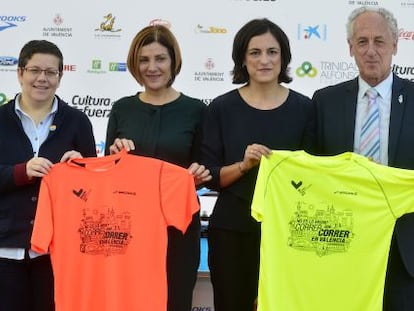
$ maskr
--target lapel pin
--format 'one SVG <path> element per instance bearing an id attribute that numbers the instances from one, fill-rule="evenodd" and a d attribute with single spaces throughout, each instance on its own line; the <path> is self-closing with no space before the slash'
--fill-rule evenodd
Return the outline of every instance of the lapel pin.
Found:
<path id="1" fill-rule="evenodd" d="M 56 129 L 56 125 L 51 125 L 49 128 L 50 131 L 55 131 Z"/>
<path id="2" fill-rule="evenodd" d="M 403 101 L 403 96 L 401 93 L 398 98 L 398 102 L 401 104 Z"/>

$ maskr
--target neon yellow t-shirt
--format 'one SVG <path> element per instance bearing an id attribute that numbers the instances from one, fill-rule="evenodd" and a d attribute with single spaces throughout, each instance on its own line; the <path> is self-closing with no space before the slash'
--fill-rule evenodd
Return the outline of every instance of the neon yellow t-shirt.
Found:
<path id="1" fill-rule="evenodd" d="M 382 310 L 384 283 L 390 242 L 396 219 L 406 213 L 414 212 L 414 171 L 394 168 L 376 164 L 361 156 L 350 152 L 334 156 L 316 157 L 301 151 L 274 151 L 269 158 L 262 157 L 252 205 L 252 216 L 261 223 L 262 232 L 258 306 L 258 311 L 371 311 Z"/>

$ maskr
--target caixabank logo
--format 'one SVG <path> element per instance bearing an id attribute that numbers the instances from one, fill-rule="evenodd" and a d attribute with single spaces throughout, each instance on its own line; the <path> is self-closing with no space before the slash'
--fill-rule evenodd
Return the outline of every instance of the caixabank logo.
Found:
<path id="1" fill-rule="evenodd" d="M 297 36 L 298 40 L 319 40 L 326 41 L 327 37 L 327 26 L 326 24 L 322 24 L 308 25 L 298 24 L 297 31 Z"/>
<path id="2" fill-rule="evenodd" d="M 21 23 L 25 22 L 27 19 L 27 17 L 25 16 L 11 15 L 0 15 L 0 31 L 5 31 L 13 28 L 18 26 Z"/>

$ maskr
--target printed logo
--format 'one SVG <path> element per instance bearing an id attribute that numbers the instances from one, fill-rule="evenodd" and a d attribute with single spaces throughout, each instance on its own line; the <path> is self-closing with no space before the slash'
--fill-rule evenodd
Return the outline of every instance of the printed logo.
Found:
<path id="1" fill-rule="evenodd" d="M 400 29 L 399 30 L 399 40 L 409 40 L 413 41 L 414 39 L 414 31 L 409 31 L 402 28 Z"/>
<path id="2" fill-rule="evenodd" d="M 17 64 L 18 63 L 18 59 L 14 57 L 10 56 L 0 56 L 0 66 L 13 66 Z"/>
<path id="3" fill-rule="evenodd" d="M 305 186 L 303 186 L 303 182 L 301 181 L 296 181 L 292 180 L 291 183 L 291 184 L 302 196 L 306 195 L 307 190 L 311 187 L 311 185 Z"/>
<path id="4" fill-rule="evenodd" d="M 334 192 L 334 194 L 343 195 L 349 195 L 356 196 L 359 194 L 355 191 L 342 190 L 338 190 Z"/>
<path id="5" fill-rule="evenodd" d="M 98 39 L 120 39 L 122 35 L 118 34 L 123 30 L 120 28 L 116 28 L 115 26 L 115 22 L 116 18 L 111 14 L 113 13 L 109 13 L 103 17 L 104 20 L 100 23 L 99 27 L 95 29 L 95 38 Z"/>
<path id="6" fill-rule="evenodd" d="M 291 183 L 294 187 L 296 189 L 297 189 L 302 185 L 302 181 L 300 181 L 296 183 L 296 182 L 292 180 Z"/>
<path id="7" fill-rule="evenodd" d="M 12 27 L 17 27 L 17 25 L 12 23 L 6 22 L 2 25 L 0 25 L 0 31 L 2 31 Z"/>
<path id="8" fill-rule="evenodd" d="M 330 85 L 335 84 L 342 82 L 346 80 L 350 80 L 354 78 L 359 74 L 359 70 L 354 62 L 336 61 L 321 61 L 320 66 L 320 70 L 319 74 L 320 78 L 320 84 Z"/>
<path id="9" fill-rule="evenodd" d="M 212 59 L 210 58 L 209 57 L 205 63 L 205 68 L 209 70 L 210 70 L 214 69 L 215 65 Z"/>
<path id="10" fill-rule="evenodd" d="M 200 98 L 200 99 L 204 104 L 209 105 L 212 101 L 214 99 L 210 98 Z"/>
<path id="11" fill-rule="evenodd" d="M 88 191 L 86 191 L 82 188 L 78 189 L 80 190 L 73 189 L 75 190 L 72 190 L 73 194 L 79 198 L 86 202 L 87 201 L 89 196 L 90 190 Z"/>
<path id="12" fill-rule="evenodd" d="M 171 23 L 169 21 L 161 19 L 153 19 L 155 20 L 151 20 L 149 24 L 151 26 L 158 25 L 165 26 L 163 27 L 169 28 L 171 27 Z"/>
<path id="13" fill-rule="evenodd" d="M 60 14 L 56 14 L 56 15 L 53 20 L 54 24 L 58 26 L 59 26 L 63 23 L 63 19 Z"/>
<path id="14" fill-rule="evenodd" d="M 18 59 L 16 57 L 10 56 L 0 56 L 0 71 L 3 72 L 16 72 L 17 70 Z"/>
<path id="15" fill-rule="evenodd" d="M 208 58 L 204 64 L 204 68 L 208 71 L 203 71 L 195 72 L 194 77 L 194 81 L 205 82 L 220 81 L 224 81 L 224 72 L 212 71 L 216 66 L 212 58 Z"/>
<path id="16" fill-rule="evenodd" d="M 97 70 L 101 69 L 101 60 L 92 60 L 92 69 Z"/>
<path id="17" fill-rule="evenodd" d="M 107 15 L 103 17 L 104 19 L 104 21 L 100 23 L 100 24 L 99 28 L 95 29 L 95 31 L 106 32 L 118 32 L 122 30 L 119 27 L 118 29 L 114 28 L 115 18 L 116 17 L 111 14 L 113 13 L 108 13 Z"/>
<path id="18" fill-rule="evenodd" d="M 296 210 L 289 223 L 290 235 L 287 242 L 289 247 L 302 251 L 309 251 L 314 252 L 319 256 L 324 256 L 335 253 L 342 253 L 348 250 L 354 237 L 353 228 L 353 214 L 351 210 L 337 211 L 332 205 L 317 207 L 313 204 L 308 204 L 304 202 L 298 202 Z"/>
<path id="19" fill-rule="evenodd" d="M 77 71 L 76 65 L 66 64 L 63 67 L 63 71 L 69 72 L 73 72 Z"/>
<path id="20" fill-rule="evenodd" d="M 311 63 L 307 61 L 304 61 L 301 66 L 299 66 L 296 70 L 296 75 L 301 78 L 307 76 L 311 78 L 314 78 L 317 74 L 318 73 L 317 69 L 313 67 Z"/>
<path id="21" fill-rule="evenodd" d="M 3 93 L 0 93 L 0 106 L 8 102 L 7 96 Z"/>
<path id="22" fill-rule="evenodd" d="M 116 190 L 112 193 L 114 194 L 125 195 L 136 196 L 136 192 L 130 191 L 120 190 Z"/>
<path id="23" fill-rule="evenodd" d="M 93 118 L 91 117 L 100 118 L 108 118 L 113 104 L 113 101 L 109 98 L 99 98 L 88 95 L 82 97 L 79 95 L 74 95 L 71 102 L 71 106 L 85 113 L 88 117 Z"/>
<path id="24" fill-rule="evenodd" d="M 51 26 L 43 27 L 42 30 L 42 36 L 47 37 L 72 37 L 72 28 L 70 27 L 62 27 L 61 25 L 63 24 L 64 20 L 60 14 L 56 14 L 53 18 L 52 21 L 54 25 L 55 26 Z"/>
<path id="25" fill-rule="evenodd" d="M 305 39 L 305 40 L 314 39 L 319 39 L 325 41 L 327 38 L 327 26 L 326 24 L 311 26 L 302 26 L 302 24 L 298 24 L 298 40 Z"/>
<path id="26" fill-rule="evenodd" d="M 393 73 L 394 73 L 404 78 L 414 82 L 414 67 L 410 66 L 406 66 L 395 64 L 393 64 L 392 69 Z"/>
<path id="27" fill-rule="evenodd" d="M 104 70 L 102 70 L 102 61 L 99 59 L 93 59 L 91 63 L 91 69 L 87 70 L 88 73 L 101 74 L 103 74 L 107 72 Z"/>
<path id="28" fill-rule="evenodd" d="M 110 62 L 109 65 L 109 71 L 116 72 L 125 72 L 127 69 L 126 63 L 118 62 Z"/>
<path id="29" fill-rule="evenodd" d="M 401 7 L 406 8 L 414 8 L 414 0 L 408 0 L 406 1 L 402 1 L 401 3 Z"/>
<path id="30" fill-rule="evenodd" d="M 81 221 L 79 229 L 80 237 L 80 252 L 89 255 L 101 255 L 108 256 L 125 254 L 128 246 L 132 239 L 131 230 L 131 214 L 127 211 L 117 211 L 113 208 L 104 206 L 100 209 L 83 209 L 82 213 L 83 217 Z"/>
<path id="31" fill-rule="evenodd" d="M 213 26 L 205 27 L 199 24 L 195 27 L 195 30 L 193 30 L 197 33 L 208 34 L 226 34 L 228 29 L 216 27 Z"/>
<path id="32" fill-rule="evenodd" d="M 10 28 L 17 27 L 17 23 L 20 22 L 25 22 L 26 20 L 26 16 L 10 16 L 2 15 L 4 16 L 0 16 L 0 31 L 2 31 L 6 30 Z"/>
<path id="33" fill-rule="evenodd" d="M 348 3 L 349 5 L 366 6 L 377 6 L 379 5 L 378 1 L 369 1 L 353 0 L 349 0 Z"/>
<path id="34" fill-rule="evenodd" d="M 100 155 L 104 155 L 105 147 L 105 142 L 103 141 L 98 142 L 100 143 L 96 143 L 96 152 L 98 156 Z"/>

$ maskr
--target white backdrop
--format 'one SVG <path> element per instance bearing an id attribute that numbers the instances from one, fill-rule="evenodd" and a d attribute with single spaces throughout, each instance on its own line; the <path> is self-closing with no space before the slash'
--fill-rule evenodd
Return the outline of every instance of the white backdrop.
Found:
<path id="1" fill-rule="evenodd" d="M 289 37 L 293 56 L 290 66 L 293 79 L 290 87 L 311 97 L 315 89 L 350 79 L 358 74 L 353 60 L 349 55 L 345 31 L 345 22 L 351 10 L 362 5 L 386 7 L 394 13 L 399 22 L 400 36 L 398 53 L 394 59 L 393 70 L 403 77 L 414 81 L 414 0 L 385 0 L 371 1 L 349 0 L 193 0 L 104 0 L 69 1 L 49 0 L 32 1 L 28 0 L 2 1 L 0 15 L 0 106 L 21 90 L 16 78 L 16 64 L 19 51 L 26 42 L 33 39 L 45 39 L 55 42 L 63 51 L 65 68 L 63 79 L 58 94 L 71 105 L 86 112 L 93 123 L 98 152 L 102 154 L 109 111 L 114 101 L 125 95 L 135 94 L 140 88 L 126 69 L 125 63 L 130 43 L 138 30 L 152 23 L 166 24 L 178 38 L 183 56 L 183 68 L 175 83 L 175 87 L 188 95 L 199 98 L 208 104 L 214 97 L 238 86 L 232 84 L 230 73 L 232 69 L 231 50 L 233 38 L 238 29 L 251 19 L 267 17 L 282 27 Z M 194 311 L 212 310 L 210 293 L 204 293 L 196 292 Z"/>
<path id="2" fill-rule="evenodd" d="M 349 56 L 345 32 L 346 19 L 351 10 L 361 5 L 382 6 L 392 10 L 399 22 L 400 35 L 399 50 L 393 65 L 394 71 L 406 78 L 414 80 L 414 0 L 359 1 L 355 0 L 203 0 L 154 0 L 150 1 L 134 0 L 102 1 L 93 0 L 83 1 L 76 0 L 68 1 L 46 0 L 38 1 L 18 0 L 2 3 L 0 15 L 0 104 L 13 97 L 20 89 L 16 76 L 16 65 L 18 54 L 23 44 L 32 39 L 45 39 L 55 42 L 61 49 L 64 55 L 65 70 L 61 85 L 57 93 L 71 105 L 85 111 L 93 123 L 98 151 L 102 152 L 108 115 L 113 102 L 123 96 L 136 93 L 140 88 L 126 69 L 125 62 L 131 40 L 139 29 L 152 23 L 162 23 L 168 26 L 178 38 L 183 53 L 183 65 L 181 74 L 177 78 L 175 87 L 191 96 L 200 98 L 207 104 L 216 96 L 235 87 L 231 82 L 230 72 L 232 68 L 231 51 L 233 38 L 238 29 L 250 19 L 267 17 L 282 27 L 289 37 L 293 56 L 290 68 L 293 80 L 288 86 L 310 96 L 318 88 L 355 77 L 358 73 L 353 59 Z"/>

